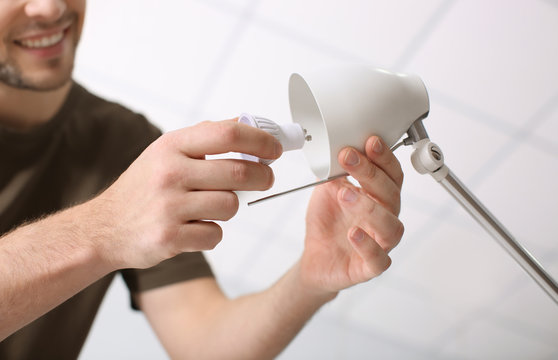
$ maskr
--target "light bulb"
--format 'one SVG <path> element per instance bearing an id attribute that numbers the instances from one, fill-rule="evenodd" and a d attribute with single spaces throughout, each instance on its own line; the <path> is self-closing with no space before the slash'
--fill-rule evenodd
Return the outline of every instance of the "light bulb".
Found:
<path id="1" fill-rule="evenodd" d="M 302 149 L 306 141 L 311 141 L 312 137 L 307 132 L 299 123 L 290 123 L 280 125 L 271 120 L 265 118 L 252 115 L 247 113 L 243 113 L 238 117 L 238 122 L 252 126 L 265 131 L 274 136 L 281 144 L 284 151 L 288 151 Z M 271 164 L 274 160 L 266 159 L 261 159 L 255 156 L 247 154 L 241 154 L 243 159 L 261 163 L 267 165 Z"/>

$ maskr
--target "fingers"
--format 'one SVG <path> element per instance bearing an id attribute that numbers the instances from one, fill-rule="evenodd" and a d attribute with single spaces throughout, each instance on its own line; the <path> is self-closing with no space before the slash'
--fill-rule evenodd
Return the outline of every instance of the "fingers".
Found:
<path id="1" fill-rule="evenodd" d="M 364 280 L 368 280 L 379 275 L 389 268 L 391 264 L 391 260 L 386 251 L 379 246 L 379 244 L 364 231 L 357 227 L 355 227 L 349 230 L 348 236 L 350 243 L 362 260 L 365 266 L 361 275 Z"/>
<path id="2" fill-rule="evenodd" d="M 274 175 L 272 169 L 268 166 L 249 161 L 230 159 L 208 160 L 187 159 L 188 163 L 183 166 L 183 173 L 181 177 L 181 182 L 186 189 L 205 190 L 267 190 L 274 184 Z"/>
<path id="3" fill-rule="evenodd" d="M 180 222 L 185 223 L 198 220 L 213 220 L 228 221 L 237 213 L 239 206 L 238 196 L 233 191 L 192 191 L 187 193 L 180 199 L 180 203 L 174 208 L 175 214 Z"/>
<path id="4" fill-rule="evenodd" d="M 365 145 L 365 152 L 369 159 L 382 169 L 386 175 L 390 177 L 400 189 L 402 186 L 404 176 L 399 162 L 391 150 L 390 151 L 382 139 L 376 136 L 372 136 L 367 141 Z"/>
<path id="5" fill-rule="evenodd" d="M 404 231 L 403 225 L 395 215 L 362 191 L 351 185 L 347 184 L 338 191 L 338 200 L 346 219 L 353 225 L 362 229 L 381 246 L 384 251 L 389 252 L 399 243 Z"/>
<path id="6" fill-rule="evenodd" d="M 174 240 L 176 242 L 175 246 L 182 252 L 186 252 L 206 250 L 211 250 L 222 240 L 223 232 L 220 226 L 212 222 L 200 221 L 194 221 L 186 224 L 182 226 Z"/>
<path id="7" fill-rule="evenodd" d="M 370 153 L 368 157 L 352 148 L 345 148 L 339 154 L 338 160 L 344 169 L 359 182 L 363 189 L 370 195 L 376 199 L 386 208 L 396 215 L 400 213 L 400 194 L 403 175 L 399 163 L 393 154 L 385 146 L 379 138 L 375 137 L 371 137 L 367 143 L 366 150 Z M 377 146 L 380 146 L 380 152 L 377 152 Z"/>
<path id="8" fill-rule="evenodd" d="M 264 131 L 245 124 L 241 124 L 233 120 L 215 122 L 205 121 L 194 126 L 176 131 L 172 133 L 173 140 L 182 152 L 189 157 L 201 159 L 206 155 L 221 154 L 229 152 L 235 152 L 244 153 L 267 159 L 276 159 L 281 155 L 282 151 L 281 145 L 277 139 Z"/>
<path id="9" fill-rule="evenodd" d="M 228 221 L 238 212 L 239 202 L 236 194 L 229 191 L 192 191 L 182 195 L 176 195 L 174 201 L 166 203 L 166 206 L 159 208 L 158 214 L 162 215 L 164 224 L 159 243 L 170 252 L 164 258 L 172 257 L 181 252 L 211 250 L 221 241 L 223 233 L 220 226 L 210 220 Z"/>

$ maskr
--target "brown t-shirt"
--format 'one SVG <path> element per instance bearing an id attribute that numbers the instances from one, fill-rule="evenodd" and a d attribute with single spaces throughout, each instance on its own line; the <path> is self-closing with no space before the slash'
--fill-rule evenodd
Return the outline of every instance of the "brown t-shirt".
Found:
<path id="1" fill-rule="evenodd" d="M 150 143 L 160 135 L 160 131 L 149 123 L 144 117 L 121 106 L 96 97 L 74 83 L 65 103 L 57 115 L 49 122 L 26 132 L 19 132 L 0 127 L 0 235 L 26 222 L 86 200 L 103 190 L 121 174 Z M 102 299 L 115 274 L 111 273 L 93 284 L 48 313 L 13 334 L 0 343 L 0 359 L 77 359 Z M 120 271 L 131 293 L 139 292 L 173 283 L 212 275 L 210 268 L 201 253 L 185 253 L 149 269 L 128 269 Z"/>

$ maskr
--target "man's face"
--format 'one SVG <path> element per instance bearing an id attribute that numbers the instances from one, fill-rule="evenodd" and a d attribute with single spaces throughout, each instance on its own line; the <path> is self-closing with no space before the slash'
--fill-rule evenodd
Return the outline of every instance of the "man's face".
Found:
<path id="1" fill-rule="evenodd" d="M 68 82 L 71 77 L 77 45 L 81 34 L 85 12 L 85 0 L 0 0 L 0 82 L 15 88 L 44 91 L 57 89 Z"/>

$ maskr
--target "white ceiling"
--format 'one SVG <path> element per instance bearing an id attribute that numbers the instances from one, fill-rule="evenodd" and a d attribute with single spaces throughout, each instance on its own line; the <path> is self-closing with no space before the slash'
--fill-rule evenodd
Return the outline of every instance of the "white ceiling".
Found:
<path id="1" fill-rule="evenodd" d="M 558 1 L 552 0 L 429 1 L 349 0 L 172 0 L 161 2 L 143 0 L 90 0 L 88 17 L 76 69 L 76 78 L 92 90 L 140 111 L 165 130 L 191 125 L 205 119 L 220 120 L 248 111 L 282 122 L 291 122 L 287 100 L 287 80 L 291 73 L 322 65 L 356 62 L 421 75 L 430 93 L 431 111 L 425 123 L 431 139 L 443 148 L 447 164 L 554 277 L 558 279 L 558 192 L 555 181 L 558 175 Z M 403 148 L 396 151 L 406 173 L 401 217 L 407 229 L 403 241 L 392 253 L 393 264 L 389 271 L 368 283 L 349 289 L 318 313 L 280 359 L 439 359 L 558 359 L 558 308 L 499 246 L 429 177 L 416 174 L 410 165 L 410 149 Z M 224 225 L 225 237 L 217 249 L 207 254 L 224 289 L 232 296 L 269 287 L 299 256 L 303 244 L 305 207 L 310 193 L 305 191 L 248 208 L 245 202 L 266 194 L 241 194 L 242 205 L 236 218 Z M 118 281 L 111 289 L 81 358 L 159 358 L 165 356 L 140 314 L 129 311 L 125 289 Z M 274 164 L 276 183 L 272 193 L 314 180 L 301 153 L 292 152 Z"/>

